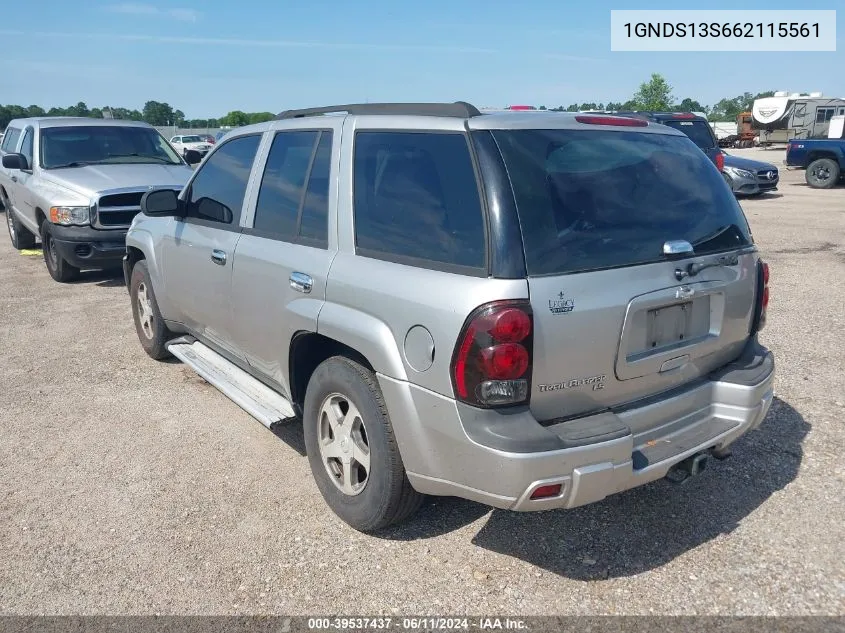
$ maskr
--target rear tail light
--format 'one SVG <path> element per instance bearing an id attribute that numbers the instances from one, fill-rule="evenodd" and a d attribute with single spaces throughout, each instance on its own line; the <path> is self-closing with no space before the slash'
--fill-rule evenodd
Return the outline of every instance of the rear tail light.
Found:
<path id="1" fill-rule="evenodd" d="M 722 172 L 724 168 L 724 156 L 720 151 L 716 156 L 715 163 L 719 171 Z"/>
<path id="2" fill-rule="evenodd" d="M 648 127 L 648 122 L 643 119 L 618 116 L 605 116 L 583 115 L 574 117 L 577 122 L 587 124 L 632 127 Z"/>
<path id="3" fill-rule="evenodd" d="M 751 335 L 760 331 L 766 325 L 766 315 L 769 302 L 769 265 L 761 260 L 758 260 L 757 267 L 757 287 L 755 311 L 752 323 Z"/>
<path id="4" fill-rule="evenodd" d="M 523 404 L 529 401 L 533 347 L 533 318 L 528 301 L 515 301 L 498 301 L 482 305 L 469 316 L 460 334 L 452 360 L 451 371 L 456 398 L 460 401 L 473 406 L 485 408 Z"/>

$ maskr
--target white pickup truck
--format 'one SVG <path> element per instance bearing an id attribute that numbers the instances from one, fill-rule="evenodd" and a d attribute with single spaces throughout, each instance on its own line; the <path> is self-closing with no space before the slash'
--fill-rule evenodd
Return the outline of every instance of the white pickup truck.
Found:
<path id="1" fill-rule="evenodd" d="M 127 229 L 140 208 L 141 196 L 151 188 L 181 189 L 193 172 L 188 163 L 198 163 L 202 156 L 190 151 L 184 160 L 152 126 L 139 122 L 81 118 L 40 117 L 12 120 L 7 127 L 1 145 L 0 196 L 12 245 L 17 249 L 31 248 L 40 238 L 47 268 L 54 280 L 65 282 L 75 279 L 81 269 L 120 268 L 124 254 Z"/>

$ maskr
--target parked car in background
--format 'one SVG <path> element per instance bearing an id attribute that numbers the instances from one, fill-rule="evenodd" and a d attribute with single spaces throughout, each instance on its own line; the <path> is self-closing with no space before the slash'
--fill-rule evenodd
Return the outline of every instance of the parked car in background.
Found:
<path id="1" fill-rule="evenodd" d="M 202 137 L 198 135 L 178 135 L 171 138 L 170 142 L 174 149 L 184 157 L 187 150 L 193 150 L 198 152 L 202 158 L 209 152 L 213 145 L 207 141 Z"/>
<path id="2" fill-rule="evenodd" d="M 724 165 L 722 173 L 725 180 L 735 194 L 740 195 L 756 195 L 777 190 L 779 179 L 778 167 L 770 163 L 736 156 L 723 151 Z"/>
<path id="3" fill-rule="evenodd" d="M 216 133 L 215 138 L 216 142 L 218 142 L 230 131 L 228 130 L 221 130 Z"/>
<path id="4" fill-rule="evenodd" d="M 806 182 L 810 187 L 825 189 L 834 187 L 845 175 L 845 135 L 843 138 L 811 139 L 791 140 L 788 145 L 785 160 L 785 164 L 789 167 L 804 169 Z"/>
<path id="5" fill-rule="evenodd" d="M 726 458 L 734 441 L 761 423 L 773 399 L 774 361 L 756 337 L 766 318 L 769 279 L 740 206 L 701 151 L 682 132 L 646 121 L 605 115 L 522 112 L 484 114 L 467 103 L 448 104 L 361 104 L 285 112 L 274 121 L 231 130 L 203 162 L 182 192 L 150 191 L 129 231 L 124 269 L 137 334 L 145 353 L 158 360 L 174 354 L 269 428 L 282 420 L 302 422 L 311 471 L 327 504 L 356 530 L 373 531 L 413 515 L 425 494 L 457 496 L 516 511 L 577 507 L 666 476 L 679 480 L 702 471 L 708 457 Z"/>
<path id="6" fill-rule="evenodd" d="M 216 140 L 215 136 L 208 134 L 200 134 L 199 136 L 202 141 L 212 145 L 216 144 Z"/>
<path id="7" fill-rule="evenodd" d="M 1 145 L 0 198 L 6 211 L 6 223 L 13 247 L 23 249 L 35 246 L 37 236 L 41 240 L 47 269 L 55 280 L 65 282 L 74 279 L 81 269 L 98 269 L 119 267 L 125 251 L 125 235 L 133 217 L 139 212 L 142 194 L 153 187 L 181 188 L 193 172 L 156 129 L 146 123 L 103 119 L 42 117 L 12 120 Z"/>
<path id="8" fill-rule="evenodd" d="M 623 116 L 639 117 L 677 129 L 689 137 L 710 159 L 716 166 L 718 170 L 722 171 L 724 164 L 724 156 L 714 132 L 707 119 L 694 113 L 684 112 L 622 112 L 614 113 Z"/>

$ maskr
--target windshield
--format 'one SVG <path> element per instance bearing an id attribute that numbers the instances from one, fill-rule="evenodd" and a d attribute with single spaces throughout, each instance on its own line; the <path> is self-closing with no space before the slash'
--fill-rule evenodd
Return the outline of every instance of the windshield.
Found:
<path id="1" fill-rule="evenodd" d="M 673 120 L 668 120 L 663 123 L 680 131 L 687 135 L 698 147 L 704 150 L 708 150 L 717 146 L 715 139 L 709 124 L 703 121 Z"/>
<path id="2" fill-rule="evenodd" d="M 200 136 L 192 135 L 194 136 L 183 136 L 182 139 L 182 143 L 197 143 L 202 142 L 202 140 Z"/>
<path id="3" fill-rule="evenodd" d="M 130 126 L 71 126 L 69 127 L 49 127 L 41 129 L 41 158 L 42 166 L 47 169 L 90 164 L 114 164 L 149 163 L 178 165 L 182 163 L 179 157 L 160 134 L 155 129 Z"/>
<path id="4" fill-rule="evenodd" d="M 662 261 L 662 245 L 669 240 L 687 240 L 693 245 L 696 254 L 714 253 L 751 244 L 750 232 L 740 206 L 713 164 L 684 136 L 612 131 L 554 130 L 511 130 L 493 132 L 504 159 L 513 189 L 523 235 L 526 263 L 530 275 L 560 274 Z"/>

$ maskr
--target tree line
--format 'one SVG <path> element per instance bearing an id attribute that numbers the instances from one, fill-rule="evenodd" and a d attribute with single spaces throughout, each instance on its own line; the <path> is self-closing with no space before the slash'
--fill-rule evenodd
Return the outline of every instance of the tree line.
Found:
<path id="1" fill-rule="evenodd" d="M 711 106 L 705 105 L 694 99 L 687 97 L 678 102 L 672 93 L 673 89 L 662 75 L 654 73 L 649 81 L 642 83 L 632 98 L 624 102 L 594 103 L 596 102 L 575 103 L 565 107 L 548 108 L 549 110 L 573 112 L 589 110 L 626 111 L 660 111 L 683 112 L 704 112 L 711 122 L 735 122 L 738 115 L 743 112 L 750 112 L 754 101 L 761 98 L 774 96 L 773 90 L 754 94 L 747 92 L 732 98 L 724 98 Z M 546 110 L 546 106 L 540 106 L 540 110 Z"/>
<path id="2" fill-rule="evenodd" d="M 144 121 L 155 126 L 173 126 L 181 128 L 197 128 L 237 127 L 271 120 L 275 115 L 269 112 L 253 112 L 233 111 L 220 118 L 198 119 L 187 119 L 183 112 L 164 102 L 148 101 L 141 110 L 107 106 L 89 108 L 83 101 L 68 107 L 54 107 L 47 109 L 37 105 L 24 106 L 16 105 L 0 105 L 0 130 L 4 129 L 11 120 L 25 117 L 62 116 L 121 119 L 122 120 Z"/>
<path id="3" fill-rule="evenodd" d="M 271 120 L 275 114 L 268 112 L 254 112 L 232 111 L 220 118 L 200 119 L 187 119 L 184 113 L 165 102 L 147 101 L 142 110 L 108 106 L 90 108 L 83 102 L 64 108 L 54 107 L 47 110 L 40 106 L 0 105 L 0 129 L 4 129 L 11 119 L 39 116 L 71 116 L 145 121 L 155 126 L 170 126 L 199 129 L 203 128 L 236 127 Z M 748 92 L 732 98 L 724 98 L 711 106 L 703 105 L 698 101 L 688 97 L 679 101 L 672 95 L 672 88 L 662 75 L 654 73 L 648 81 L 644 82 L 630 99 L 624 102 L 612 102 L 604 103 L 588 102 L 556 107 L 549 110 L 574 112 L 588 110 L 624 111 L 629 110 L 705 112 L 711 121 L 735 121 L 738 113 L 750 111 L 755 99 L 772 96 L 772 91 L 755 94 Z M 547 110 L 546 106 L 540 106 L 540 110 Z"/>

